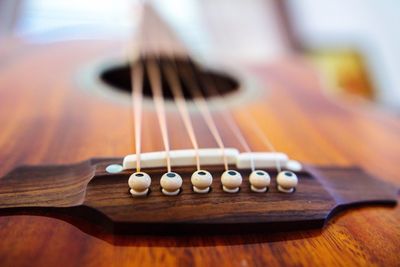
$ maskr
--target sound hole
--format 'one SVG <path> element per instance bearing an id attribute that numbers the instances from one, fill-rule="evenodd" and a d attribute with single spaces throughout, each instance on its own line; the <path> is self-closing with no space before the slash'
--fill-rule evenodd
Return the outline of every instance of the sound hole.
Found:
<path id="1" fill-rule="evenodd" d="M 184 97 L 187 99 L 191 99 L 192 95 L 183 78 L 184 73 L 192 73 L 196 77 L 196 81 L 205 98 L 209 98 L 221 95 L 222 96 L 237 91 L 239 88 L 239 83 L 233 77 L 223 74 L 201 68 L 190 60 L 175 58 L 175 61 L 180 78 Z M 131 87 L 131 69 L 128 63 L 123 64 L 110 67 L 104 70 L 100 75 L 101 80 L 110 86 L 114 89 L 130 94 L 132 90 Z M 161 73 L 162 84 L 162 88 L 164 96 L 167 100 L 172 100 L 173 96 L 163 70 Z M 145 74 L 143 89 L 143 93 L 145 97 L 152 98 L 152 92 L 149 81 L 146 68 L 144 68 Z M 166 67 L 171 67 L 171 59 L 160 57 L 157 61 L 161 70 Z M 145 58 L 136 64 L 140 63 L 146 65 L 151 58 Z M 214 89 L 210 88 L 212 85 Z"/>

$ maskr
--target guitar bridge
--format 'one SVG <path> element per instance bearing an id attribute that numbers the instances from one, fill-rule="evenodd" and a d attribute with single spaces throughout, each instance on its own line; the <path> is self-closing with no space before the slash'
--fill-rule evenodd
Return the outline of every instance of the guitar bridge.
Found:
<path id="1" fill-rule="evenodd" d="M 125 169 L 118 173 L 109 173 L 105 171 L 107 166 L 121 163 L 123 158 L 94 159 L 71 165 L 33 166 L 24 166 L 16 168 L 0 180 L 0 214 L 36 214 L 61 218 L 71 222 L 85 231 L 92 232 L 93 227 L 83 227 L 82 220 L 103 230 L 115 233 L 153 234 L 192 233 L 231 233 L 300 230 L 298 229 L 321 228 L 333 214 L 342 209 L 356 205 L 382 204 L 389 205 L 396 205 L 397 189 L 368 175 L 356 167 L 335 167 L 331 166 L 319 167 L 304 165 L 301 171 L 296 173 L 299 178 L 299 183 L 294 194 L 285 194 L 278 191 L 275 179 L 272 180 L 267 193 L 256 193 L 250 190 L 249 180 L 245 178 L 238 194 L 231 194 L 224 192 L 221 186 L 220 176 L 223 171 L 220 166 L 205 166 L 215 178 L 209 194 L 198 194 L 193 191 L 189 178 L 194 169 L 187 167 L 175 167 L 183 179 L 182 189 L 177 196 L 166 196 L 161 191 L 158 179 L 153 179 L 148 195 L 144 197 L 131 197 L 127 181 L 132 172 Z M 145 171 L 153 177 L 159 177 L 166 171 L 159 168 L 149 168 Z M 251 169 L 240 169 L 242 176 L 247 178 Z M 272 178 L 278 173 L 273 169 L 269 169 Z"/>

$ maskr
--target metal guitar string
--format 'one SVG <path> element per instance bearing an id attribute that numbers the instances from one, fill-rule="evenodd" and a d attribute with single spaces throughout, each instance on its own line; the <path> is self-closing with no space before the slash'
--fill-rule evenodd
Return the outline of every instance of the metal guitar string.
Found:
<path id="1" fill-rule="evenodd" d="M 249 116 L 246 116 L 247 122 L 249 122 L 253 132 L 257 135 L 258 139 L 262 141 L 263 145 L 272 152 L 276 152 L 276 150 L 272 143 L 268 137 L 266 133 L 264 133 L 256 123 L 251 115 L 247 115 Z M 281 165 L 278 159 L 277 158 L 275 163 L 278 173 L 281 172 Z"/>
<path id="2" fill-rule="evenodd" d="M 173 42 L 171 37 L 172 33 L 168 31 L 164 31 L 162 35 L 164 35 L 169 50 L 170 64 L 164 64 L 159 60 L 159 67 L 155 60 L 151 60 L 148 64 L 147 68 L 154 99 L 167 157 L 167 167 L 169 172 L 171 169 L 169 151 L 170 151 L 164 103 L 164 97 L 162 93 L 162 86 L 161 81 L 162 77 L 162 73 L 164 73 L 183 121 L 185 128 L 195 151 L 197 169 L 200 170 L 200 165 L 199 148 L 194 129 L 190 118 L 190 114 L 188 110 L 186 101 L 183 95 L 180 76 L 193 96 L 193 100 L 200 112 L 216 142 L 222 151 L 224 166 L 227 171 L 228 163 L 225 151 L 225 147 L 220 134 L 201 90 L 201 84 L 192 65 L 190 71 L 186 71 L 185 75 L 179 75 L 182 69 L 177 66 L 174 58 L 174 54 L 172 46 Z M 250 147 L 246 141 L 242 132 L 230 112 L 223 112 L 222 114 L 229 127 L 245 151 L 251 153 Z M 266 138 L 258 127 L 251 120 L 251 124 L 258 136 L 271 151 L 275 151 L 270 141 Z M 253 157 L 251 155 L 251 169 L 254 170 L 255 166 Z M 186 48 L 182 47 L 189 62 L 191 62 L 186 53 Z M 219 91 L 211 85 L 206 89 L 213 88 L 220 95 Z M 277 159 L 277 169 L 280 170 L 280 165 Z M 252 120 L 251 116 L 245 116 L 247 117 Z M 155 53 L 158 59 L 159 54 Z"/>
<path id="3" fill-rule="evenodd" d="M 188 71 L 182 73 L 182 68 L 179 68 L 174 60 L 173 53 L 172 45 L 171 44 L 169 48 L 171 53 L 173 62 L 173 67 L 176 72 L 175 78 L 176 78 L 176 84 L 180 83 L 178 77 L 182 77 L 183 81 L 188 88 L 191 93 L 194 102 L 196 106 L 199 110 L 207 126 L 220 149 L 221 148 L 224 165 L 225 170 L 229 170 L 228 161 L 225 151 L 225 146 L 223 142 L 220 134 L 203 95 L 200 87 L 201 85 L 197 78 L 196 79 L 196 74 L 192 68 Z M 173 88 L 173 91 L 178 88 L 179 97 L 178 99 L 182 108 L 184 112 L 181 112 L 181 114 L 185 114 L 186 119 L 190 122 L 189 113 L 187 110 L 187 105 L 183 95 L 181 86 Z M 166 34 L 166 40 L 170 40 L 170 42 L 175 39 L 173 33 L 169 31 L 165 31 L 164 34 Z M 181 49 L 183 50 L 184 58 L 189 62 L 191 62 L 185 47 L 182 46 Z M 189 127 L 185 127 L 192 130 L 194 137 L 193 127 L 187 123 Z M 179 75 L 180 72 L 183 75 Z"/>
<path id="4" fill-rule="evenodd" d="M 161 88 L 161 77 L 160 70 L 157 63 L 156 64 L 156 59 L 148 59 L 147 68 L 155 105 L 157 113 L 159 124 L 161 131 L 163 141 L 166 155 L 167 166 L 168 172 L 171 172 L 170 153 L 170 149 L 168 131 L 166 120 L 166 115 L 164 103 L 164 99 L 163 94 Z"/>
<path id="5" fill-rule="evenodd" d="M 142 93 L 143 87 L 143 67 L 140 59 L 136 64 L 133 63 L 133 59 L 130 59 L 131 65 L 132 101 L 132 108 L 134 120 L 134 130 L 135 148 L 137 161 L 136 164 L 136 171 L 140 173 L 141 165 L 141 142 L 142 120 L 142 111 L 143 91 Z"/>
<path id="6" fill-rule="evenodd" d="M 189 112 L 183 94 L 183 92 L 178 75 L 175 70 L 176 68 L 173 61 L 171 65 L 164 65 L 166 64 L 159 60 L 159 67 L 161 71 L 161 75 L 164 73 L 169 86 L 173 96 L 174 100 L 179 112 L 195 152 L 195 157 L 197 170 L 201 170 L 200 161 L 199 148 L 194 129 L 191 121 Z M 166 54 L 173 59 L 173 50 L 172 45 L 168 43 L 170 36 L 168 29 L 166 29 L 158 34 L 157 44 L 163 43 L 164 40 L 164 47 L 163 48 L 169 50 Z M 160 50 L 159 44 L 154 51 L 156 56 L 159 57 Z M 165 45 L 166 41 L 167 45 Z"/>
<path id="7" fill-rule="evenodd" d="M 175 100 L 185 124 L 186 128 L 196 152 L 197 169 L 200 170 L 200 166 L 198 152 L 198 147 L 190 117 L 180 83 L 179 77 L 182 77 L 192 96 L 195 104 L 199 110 L 211 133 L 222 152 L 223 159 L 225 170 L 228 170 L 228 161 L 225 152 L 225 147 L 220 134 L 201 90 L 201 86 L 203 86 L 197 76 L 193 64 L 189 57 L 185 47 L 181 47 L 185 58 L 190 63 L 190 71 L 182 71 L 182 68 L 178 68 L 174 59 L 172 45 L 168 47 L 170 50 L 170 56 L 173 70 L 165 68 L 165 71 L 170 84 L 171 89 L 173 92 Z M 255 169 L 254 159 L 251 153 L 251 150 L 240 129 L 232 117 L 231 113 L 223 113 L 228 125 L 233 132 L 245 151 L 250 153 L 251 168 L 253 172 Z M 174 36 L 172 32 L 168 31 L 164 31 L 165 36 L 165 40 L 174 40 Z M 179 75 L 180 71 L 183 75 Z"/>
<path id="8" fill-rule="evenodd" d="M 142 31 L 140 30 L 137 35 L 133 35 L 132 41 L 128 43 L 134 44 L 128 50 L 128 61 L 130 68 L 131 88 L 132 92 L 131 97 L 132 111 L 132 115 L 134 122 L 133 124 L 134 128 L 134 133 L 133 137 L 134 141 L 134 147 L 137 160 L 136 163 L 136 171 L 140 173 L 141 167 L 141 148 L 142 118 L 142 113 L 143 91 L 143 78 L 144 74 L 143 69 L 141 53 L 141 45 Z M 138 36 L 140 38 L 134 38 Z M 138 61 L 135 63 L 136 59 Z"/>
<path id="9" fill-rule="evenodd" d="M 207 75 L 203 75 L 203 79 L 202 80 L 206 89 L 210 91 L 212 95 L 216 95 L 219 97 L 214 101 L 218 102 L 218 105 L 224 107 L 223 112 L 221 112 L 221 113 L 228 125 L 228 126 L 234 134 L 236 138 L 246 152 L 250 153 L 250 160 L 251 170 L 254 171 L 255 169 L 255 165 L 254 158 L 252 154 L 252 151 L 243 134 L 236 122 L 230 110 L 228 109 L 223 101 L 221 101 L 222 97 L 221 93 L 215 88 L 217 87 L 215 79 L 210 79 L 212 78 L 205 76 Z"/>
<path id="10" fill-rule="evenodd" d="M 176 66 L 174 62 L 169 63 L 171 64 L 164 65 L 164 71 L 172 93 L 177 107 L 179 111 L 185 127 L 188 134 L 191 142 L 195 151 L 196 162 L 197 170 L 200 170 L 200 163 L 199 148 L 198 144 L 192 123 L 190 117 L 189 111 L 188 111 L 186 102 L 184 98 L 183 93 L 177 71 L 176 70 Z"/>
<path id="11" fill-rule="evenodd" d="M 199 110 L 209 129 L 222 152 L 225 170 L 229 170 L 227 157 L 225 153 L 225 147 L 220 134 L 216 125 L 203 95 L 201 91 L 200 86 L 197 82 L 196 75 L 191 67 L 190 71 L 186 71 L 186 73 L 183 73 L 182 77 L 193 97 L 193 101 Z"/>
<path id="12" fill-rule="evenodd" d="M 268 137 L 267 134 L 262 131 L 255 121 L 253 117 L 248 110 L 244 110 L 240 112 L 245 115 L 246 121 L 250 123 L 252 130 L 257 136 L 257 137 L 269 151 L 274 152 L 276 152 L 276 150 L 272 143 Z M 214 79 L 212 84 L 208 88 L 218 95 L 220 97 L 221 97 L 221 93 L 218 89 L 218 82 Z M 278 159 L 276 159 L 275 164 L 277 171 L 280 172 L 281 170 L 281 165 Z M 228 115 L 234 123 L 234 118 L 233 120 L 232 115 Z M 223 101 L 218 101 L 223 105 L 224 105 Z M 242 137 L 244 141 L 245 139 L 242 133 Z M 254 160 L 252 156 L 251 160 L 253 160 L 253 164 L 254 164 Z M 238 126 L 236 124 L 236 127 L 240 130 Z"/>
<path id="13" fill-rule="evenodd" d="M 169 141 L 168 131 L 166 117 L 165 106 L 164 102 L 165 102 L 162 90 L 161 75 L 159 67 L 157 63 L 156 64 L 157 59 L 148 59 L 147 68 L 148 76 L 155 106 L 159 124 L 163 141 L 165 153 L 166 155 L 167 171 L 171 172 L 170 146 Z"/>

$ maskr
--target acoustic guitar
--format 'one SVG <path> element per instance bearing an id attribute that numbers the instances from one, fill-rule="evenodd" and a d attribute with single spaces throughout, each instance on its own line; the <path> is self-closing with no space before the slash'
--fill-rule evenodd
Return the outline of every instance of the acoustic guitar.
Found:
<path id="1" fill-rule="evenodd" d="M 270 63 L 247 66 L 220 66 L 190 53 L 169 28 L 161 27 L 157 19 L 149 15 L 143 20 L 144 30 L 128 46 L 128 57 L 118 41 L 76 41 L 41 44 L 16 43 L 0 51 L 0 158 L 0 266 L 151 266 L 168 265 L 191 266 L 375 266 L 398 266 L 400 262 L 400 211 L 397 205 L 399 180 L 398 169 L 400 125 L 398 119 L 367 103 L 354 99 L 335 100 L 322 93 L 323 84 L 317 71 L 300 56 L 294 55 Z"/>

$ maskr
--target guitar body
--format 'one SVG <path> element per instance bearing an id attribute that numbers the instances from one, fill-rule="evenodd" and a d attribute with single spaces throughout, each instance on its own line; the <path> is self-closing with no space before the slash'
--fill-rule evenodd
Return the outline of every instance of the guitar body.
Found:
<path id="1" fill-rule="evenodd" d="M 90 235 L 74 225 L 53 217 L 25 215 L 0 216 L 0 266 L 82 266 L 147 266 L 170 265 L 208 266 L 339 265 L 347 266 L 368 265 L 394 266 L 400 263 L 400 207 L 382 207 L 374 206 L 347 210 L 328 222 L 323 229 L 259 234 L 204 235 L 200 233 L 187 236 L 117 235 L 109 233 Z M 0 177 L 22 164 L 66 164 L 79 162 L 95 157 L 122 157 L 133 152 L 131 106 L 107 89 L 94 88 L 99 61 L 109 58 L 123 58 L 121 43 L 108 41 L 72 41 L 49 44 L 30 45 L 17 42 L 0 50 Z M 357 99 L 336 100 L 324 95 L 319 75 L 299 56 L 263 65 L 243 66 L 244 70 L 258 81 L 256 92 L 241 103 L 232 104 L 231 109 L 240 128 L 254 150 L 262 151 L 266 148 L 252 133 L 243 111 L 250 111 L 262 130 L 267 133 L 278 151 L 283 151 L 296 160 L 313 165 L 359 166 L 369 173 L 398 187 L 400 183 L 398 161 L 400 153 L 400 124 L 399 120 Z M 143 119 L 143 151 L 161 151 L 163 146 L 154 108 L 144 104 Z M 171 109 L 167 114 L 172 149 L 184 149 L 192 146 L 178 113 Z M 200 115 L 193 113 L 194 126 L 201 147 L 217 147 Z M 215 118 L 226 146 L 236 148 L 237 142 L 217 112 Z"/>

